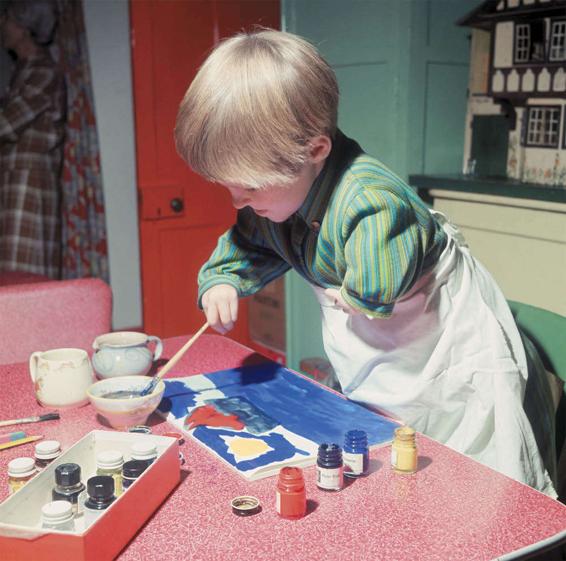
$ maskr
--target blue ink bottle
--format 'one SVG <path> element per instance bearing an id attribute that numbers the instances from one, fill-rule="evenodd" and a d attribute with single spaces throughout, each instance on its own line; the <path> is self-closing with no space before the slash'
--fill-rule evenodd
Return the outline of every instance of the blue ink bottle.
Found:
<path id="1" fill-rule="evenodd" d="M 366 475 L 368 471 L 369 461 L 369 455 L 367 433 L 362 430 L 350 430 L 345 435 L 343 456 L 344 466 L 344 476 L 354 478 L 361 476 Z"/>
<path id="2" fill-rule="evenodd" d="M 124 463 L 122 469 L 122 487 L 124 491 L 130 487 L 142 474 L 149 466 L 149 462 L 142 460 L 131 460 Z"/>
<path id="3" fill-rule="evenodd" d="M 95 522 L 114 501 L 116 498 L 114 494 L 114 477 L 107 475 L 95 476 L 88 479 L 87 484 L 87 489 L 88 497 L 84 504 L 84 520 L 85 528 L 89 526 Z"/>
<path id="4" fill-rule="evenodd" d="M 340 445 L 324 443 L 319 446 L 317 461 L 317 485 L 321 490 L 338 491 L 343 487 L 343 465 L 342 450 Z"/>

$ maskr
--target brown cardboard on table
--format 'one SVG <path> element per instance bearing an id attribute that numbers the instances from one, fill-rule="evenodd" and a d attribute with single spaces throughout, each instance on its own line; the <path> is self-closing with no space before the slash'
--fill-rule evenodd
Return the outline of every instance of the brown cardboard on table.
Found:
<path id="1" fill-rule="evenodd" d="M 282 277 L 268 284 L 260 291 L 251 297 L 249 303 L 249 326 L 250 336 L 253 341 L 270 349 L 284 353 L 286 348 L 285 325 L 285 289 L 284 278 Z"/>

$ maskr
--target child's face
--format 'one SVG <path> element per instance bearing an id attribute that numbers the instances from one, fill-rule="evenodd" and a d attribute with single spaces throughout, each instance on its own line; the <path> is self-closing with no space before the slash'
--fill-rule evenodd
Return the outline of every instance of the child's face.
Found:
<path id="1" fill-rule="evenodd" d="M 274 222 L 284 222 L 301 207 L 316 177 L 320 171 L 319 166 L 310 162 L 304 165 L 299 175 L 292 182 L 282 186 L 273 186 L 261 189 L 249 189 L 234 185 L 223 185 L 230 191 L 233 206 L 238 209 L 248 206 L 258 215 L 269 219 Z"/>
<path id="2" fill-rule="evenodd" d="M 314 138 L 309 142 L 310 146 L 309 158 L 296 178 L 291 182 L 281 186 L 276 185 L 262 189 L 249 189 L 233 184 L 224 184 L 231 194 L 233 206 L 238 210 L 248 206 L 258 215 L 277 223 L 285 221 L 301 207 L 307 196 L 312 185 L 324 166 L 325 161 L 330 152 L 332 143 L 329 137 L 322 135 Z"/>

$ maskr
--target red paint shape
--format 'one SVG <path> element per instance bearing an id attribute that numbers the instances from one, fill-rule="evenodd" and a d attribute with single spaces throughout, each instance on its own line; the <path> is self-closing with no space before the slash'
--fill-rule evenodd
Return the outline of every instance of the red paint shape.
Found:
<path id="1" fill-rule="evenodd" d="M 220 412 L 212 405 L 206 405 L 194 409 L 191 414 L 185 419 L 184 424 L 185 429 L 189 430 L 199 426 L 211 426 L 232 428 L 236 430 L 240 430 L 244 428 L 244 424 L 235 414 L 227 415 Z"/>

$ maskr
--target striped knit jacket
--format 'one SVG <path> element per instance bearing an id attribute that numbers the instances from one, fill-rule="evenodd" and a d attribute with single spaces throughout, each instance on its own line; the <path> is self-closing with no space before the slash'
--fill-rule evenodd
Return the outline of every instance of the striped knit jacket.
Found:
<path id="1" fill-rule="evenodd" d="M 313 184 L 301 208 L 285 222 L 277 223 L 256 215 L 250 207 L 239 210 L 236 224 L 220 237 L 216 248 L 199 273 L 199 302 L 205 291 L 217 284 L 223 283 L 233 285 L 242 297 L 253 294 L 292 267 L 310 283 L 326 288 L 340 288 L 342 297 L 349 305 L 371 317 L 385 318 L 391 315 L 396 300 L 409 291 L 422 274 L 435 265 L 446 243 L 446 235 L 420 198 L 402 180 L 376 159 L 365 154 L 357 143 L 337 131 L 331 152 L 321 172 Z"/>

